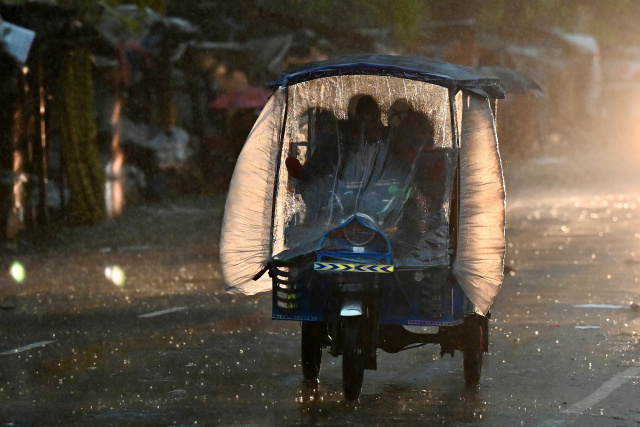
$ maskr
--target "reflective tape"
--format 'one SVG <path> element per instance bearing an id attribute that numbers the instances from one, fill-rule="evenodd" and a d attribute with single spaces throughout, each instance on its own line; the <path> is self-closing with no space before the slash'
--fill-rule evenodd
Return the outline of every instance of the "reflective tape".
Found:
<path id="1" fill-rule="evenodd" d="M 391 273 L 395 270 L 393 265 L 373 265 L 361 264 L 339 263 L 334 263 L 314 262 L 314 270 L 319 271 L 348 272 L 382 273 Z"/>

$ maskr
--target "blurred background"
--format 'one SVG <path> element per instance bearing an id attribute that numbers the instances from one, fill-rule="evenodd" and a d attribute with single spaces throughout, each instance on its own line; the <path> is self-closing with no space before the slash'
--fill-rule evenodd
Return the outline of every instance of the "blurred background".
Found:
<path id="1" fill-rule="evenodd" d="M 640 204 L 640 104 L 635 96 L 640 92 L 640 0 L 101 0 L 0 1 L 0 271 L 0 425 L 80 425 L 292 424 L 410 425 L 639 425 L 637 398 L 639 360 Z M 239 152 L 270 92 L 266 84 L 300 63 L 353 53 L 424 55 L 460 63 L 499 77 L 508 94 L 497 106 L 497 127 L 507 195 L 505 278 L 492 312 L 491 341 L 479 389 L 463 389 L 461 356 L 440 358 L 438 348 L 381 356 L 380 370 L 368 376 L 360 407 L 342 406 L 341 363 L 324 362 L 320 394 L 305 397 L 300 376 L 300 328 L 297 322 L 271 322 L 271 293 L 243 296 L 227 293 L 219 264 L 219 237 L 228 185 Z"/>
<path id="2" fill-rule="evenodd" d="M 528 164 L 534 181 L 550 163 L 558 177 L 573 164 L 598 159 L 636 161 L 640 110 L 634 96 L 640 87 L 640 43 L 635 32 L 640 14 L 640 3 L 633 0 L 590 1 L 586 0 L 515 1 L 511 0 L 334 0 L 138 1 L 134 2 L 62 0 L 58 1 L 0 1 L 0 240 L 9 248 L 34 239 L 54 224 L 95 224 L 121 215 L 126 206 L 170 200 L 188 194 L 224 195 L 243 142 L 271 92 L 265 86 L 282 72 L 305 62 L 351 53 L 407 54 L 434 57 L 477 68 L 486 73 L 500 77 L 509 95 L 498 106 L 498 134 L 505 171 Z M 576 153 L 596 153 L 591 157 L 575 157 Z"/>

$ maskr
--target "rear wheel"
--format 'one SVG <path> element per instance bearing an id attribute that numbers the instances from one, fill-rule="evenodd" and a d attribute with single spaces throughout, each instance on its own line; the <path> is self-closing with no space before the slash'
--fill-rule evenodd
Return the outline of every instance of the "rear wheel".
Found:
<path id="1" fill-rule="evenodd" d="M 465 336 L 465 343 L 463 351 L 464 379 L 467 385 L 474 385 L 478 384 L 481 376 L 482 363 L 483 359 L 484 335 L 486 332 L 483 327 L 483 323 L 479 315 L 472 315 L 465 318 L 464 322 Z"/>
<path id="2" fill-rule="evenodd" d="M 326 324 L 322 322 L 302 322 L 301 343 L 301 354 L 302 368 L 304 379 L 308 381 L 317 381 L 319 373 L 322 356 L 322 350 L 323 338 L 326 333 Z"/>
<path id="3" fill-rule="evenodd" d="M 361 324 L 361 320 L 358 316 L 357 318 L 343 318 L 343 358 L 342 365 L 343 389 L 346 400 L 351 401 L 357 400 L 361 394 L 364 372 L 362 350 L 362 345 L 360 329 Z"/>

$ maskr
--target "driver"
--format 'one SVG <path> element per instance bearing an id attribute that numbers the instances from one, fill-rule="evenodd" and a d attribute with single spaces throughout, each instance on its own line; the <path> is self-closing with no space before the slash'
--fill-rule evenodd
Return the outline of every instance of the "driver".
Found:
<path id="1" fill-rule="evenodd" d="M 309 120 L 309 142 L 318 141 L 316 148 L 303 166 L 295 157 L 286 158 L 285 165 L 290 175 L 296 179 L 310 219 L 322 217 L 321 210 L 337 208 L 341 215 L 357 213 L 377 213 L 380 209 L 375 200 L 389 197 L 389 183 L 397 181 L 396 170 L 386 167 L 386 161 L 389 153 L 388 140 L 389 135 L 388 130 L 381 121 L 381 109 L 372 96 L 366 95 L 356 95 L 350 100 L 349 119 L 339 124 L 331 112 L 324 110 L 314 110 L 314 119 Z M 334 203 L 330 203 L 328 198 L 332 193 L 336 198 Z"/>
<path id="2" fill-rule="evenodd" d="M 375 100 L 369 95 L 355 95 L 349 103 L 355 103 L 353 113 L 346 122 L 339 124 L 336 118 L 330 111 L 321 109 L 311 109 L 300 117 L 309 117 L 310 126 L 309 141 L 317 141 L 315 149 L 303 166 L 295 156 L 289 156 L 285 161 L 285 165 L 289 173 L 293 178 L 307 182 L 332 173 L 338 165 L 341 156 L 343 165 L 347 164 L 360 154 L 360 158 L 352 166 L 352 178 L 366 170 L 370 170 L 386 137 L 386 129 L 382 123 L 380 109 Z M 341 146 L 344 139 L 346 143 L 346 150 Z"/>

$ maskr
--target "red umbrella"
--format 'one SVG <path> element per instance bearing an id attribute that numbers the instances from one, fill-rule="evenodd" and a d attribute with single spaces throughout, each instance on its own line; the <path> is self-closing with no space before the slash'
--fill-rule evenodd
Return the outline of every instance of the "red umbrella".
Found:
<path id="1" fill-rule="evenodd" d="M 244 109 L 259 109 L 265 106 L 269 97 L 272 95 L 272 91 L 266 88 L 251 86 L 244 89 L 233 91 L 223 93 L 215 99 L 208 106 L 213 109 L 227 109 L 231 108 Z"/>

